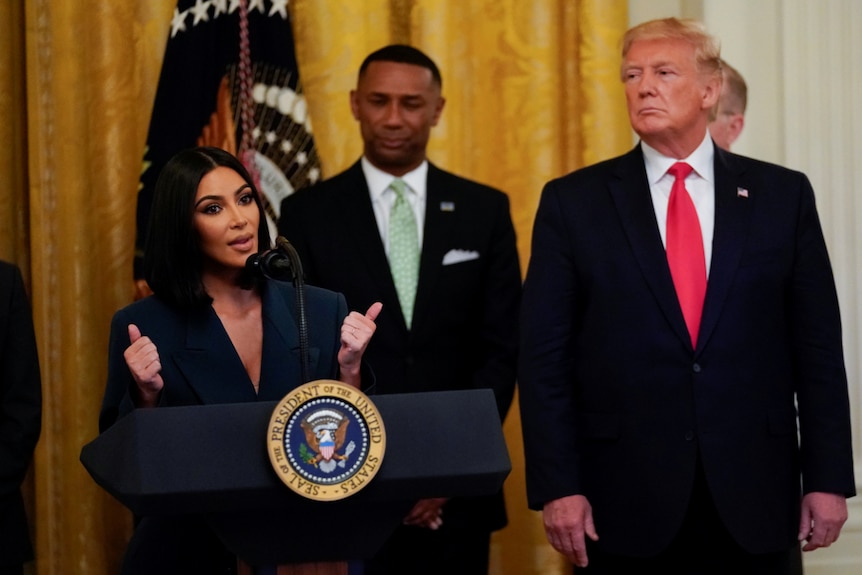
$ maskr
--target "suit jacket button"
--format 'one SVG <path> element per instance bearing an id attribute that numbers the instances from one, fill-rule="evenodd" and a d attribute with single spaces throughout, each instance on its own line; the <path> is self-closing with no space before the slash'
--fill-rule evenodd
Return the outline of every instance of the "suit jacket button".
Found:
<path id="1" fill-rule="evenodd" d="M 405 358 L 405 362 L 407 365 L 408 366 L 413 366 L 414 362 L 414 359 L 412 355 L 407 355 Z"/>
<path id="2" fill-rule="evenodd" d="M 697 363 L 694 363 L 692 367 L 693 371 L 696 373 L 700 373 L 702 370 L 701 366 Z"/>
<path id="3" fill-rule="evenodd" d="M 684 436 L 686 441 L 691 441 L 694 439 L 694 435 L 693 431 L 689 430 L 688 432 L 687 430 Z"/>

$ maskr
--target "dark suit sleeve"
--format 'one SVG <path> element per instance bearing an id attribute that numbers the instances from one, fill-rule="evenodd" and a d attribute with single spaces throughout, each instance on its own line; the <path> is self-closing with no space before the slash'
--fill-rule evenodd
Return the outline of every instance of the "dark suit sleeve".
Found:
<path id="1" fill-rule="evenodd" d="M 816 491 L 855 495 L 855 483 L 853 474 L 849 399 L 843 356 L 839 306 L 826 247 L 816 210 L 813 191 L 808 180 L 802 176 L 796 257 L 790 289 L 788 314 L 795 367 L 799 416 L 803 487 L 805 493 Z"/>
<path id="2" fill-rule="evenodd" d="M 18 491 L 29 465 L 40 434 L 41 422 L 41 382 L 36 342 L 31 312 L 20 271 L 14 266 L 4 263 L 0 269 L 0 342 L 0 499 Z"/>
<path id="3" fill-rule="evenodd" d="M 501 194 L 503 200 L 497 204 L 497 212 L 493 215 L 494 223 L 487 275 L 484 287 L 485 293 L 482 299 L 484 305 L 481 349 L 481 361 L 474 375 L 474 388 L 491 388 L 494 392 L 501 421 L 506 417 L 513 398 L 516 379 L 519 338 L 518 314 L 521 301 L 521 275 L 514 228 L 511 218 L 508 197 Z"/>
<path id="4" fill-rule="evenodd" d="M 524 287 L 524 299 L 521 310 L 521 362 L 519 372 L 519 395 L 524 441 L 528 502 L 531 509 L 541 509 L 545 502 L 581 492 L 576 437 L 574 341 L 576 330 L 577 302 L 581 288 L 579 284 L 566 221 L 563 217 L 560 194 L 551 181 L 543 192 L 534 225 L 531 257 Z"/>

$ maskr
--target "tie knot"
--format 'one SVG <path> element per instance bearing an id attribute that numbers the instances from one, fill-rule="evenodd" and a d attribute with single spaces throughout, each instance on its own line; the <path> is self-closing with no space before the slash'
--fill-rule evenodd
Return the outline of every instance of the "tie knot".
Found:
<path id="1" fill-rule="evenodd" d="M 408 185 L 400 178 L 395 178 L 390 184 L 390 188 L 394 191 L 399 198 L 403 198 L 406 193 L 409 189 Z"/>
<path id="2" fill-rule="evenodd" d="M 675 177 L 677 181 L 685 179 L 693 170 L 692 166 L 684 162 L 677 162 L 668 169 L 668 173 Z"/>

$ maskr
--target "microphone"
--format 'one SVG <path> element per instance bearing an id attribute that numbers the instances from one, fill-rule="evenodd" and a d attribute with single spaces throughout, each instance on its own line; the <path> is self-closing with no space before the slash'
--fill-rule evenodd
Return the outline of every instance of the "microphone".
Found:
<path id="1" fill-rule="evenodd" d="M 255 276 L 269 279 L 282 280 L 292 280 L 295 290 L 297 317 L 297 325 L 300 348 L 300 362 L 302 381 L 306 382 L 310 381 L 310 369 L 308 333 L 308 325 L 305 296 L 305 289 L 302 265 L 298 253 L 286 238 L 278 236 L 275 241 L 275 248 L 258 254 L 251 255 L 246 262 L 246 269 Z"/>
<path id="2" fill-rule="evenodd" d="M 246 269 L 259 277 L 278 280 L 290 280 L 292 277 L 292 267 L 290 259 L 288 255 L 279 249 L 273 249 L 261 253 L 253 254 L 246 260 Z"/>

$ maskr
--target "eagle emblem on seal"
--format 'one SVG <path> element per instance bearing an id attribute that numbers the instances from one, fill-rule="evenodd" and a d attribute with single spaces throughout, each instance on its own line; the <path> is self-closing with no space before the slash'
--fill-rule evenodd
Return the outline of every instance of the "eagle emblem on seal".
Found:
<path id="1" fill-rule="evenodd" d="M 304 432 L 306 441 L 300 448 L 300 455 L 306 464 L 312 465 L 327 473 L 332 471 L 338 466 L 343 467 L 355 447 L 352 441 L 346 446 L 343 453 L 340 453 L 345 442 L 348 424 L 350 420 L 338 410 L 327 408 L 310 413 L 302 420 L 300 425 Z"/>

